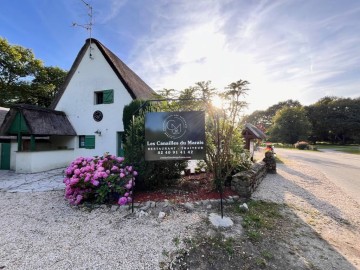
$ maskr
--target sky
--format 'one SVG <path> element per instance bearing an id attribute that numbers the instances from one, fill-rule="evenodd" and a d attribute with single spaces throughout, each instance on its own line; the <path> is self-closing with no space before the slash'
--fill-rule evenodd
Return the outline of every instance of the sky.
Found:
<path id="1" fill-rule="evenodd" d="M 195 0 L 86 0 L 93 10 L 92 37 L 97 39 L 112 51 L 156 91 L 164 88 L 182 90 L 200 81 L 211 81 L 213 87 L 222 90 L 231 83 L 240 80 L 250 81 L 249 90 L 245 99 L 249 104 L 246 113 L 250 113 L 255 110 L 263 110 L 281 101 L 291 99 L 300 101 L 304 105 L 311 105 L 324 96 L 332 96 L 356 98 L 360 96 L 360 0 Z M 45 66 L 57 66 L 68 71 L 90 33 L 83 27 L 89 23 L 88 6 L 81 0 L 0 0 L 0 36 L 9 42 L 32 50 L 36 58 L 42 60 Z"/>

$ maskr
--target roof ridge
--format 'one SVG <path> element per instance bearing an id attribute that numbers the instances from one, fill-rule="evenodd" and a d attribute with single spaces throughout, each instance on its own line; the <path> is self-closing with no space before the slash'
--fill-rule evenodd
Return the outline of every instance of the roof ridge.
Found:
<path id="1" fill-rule="evenodd" d="M 117 76 L 123 84 L 133 99 L 148 99 L 157 93 L 149 86 L 129 67 L 125 63 L 103 44 L 95 38 L 88 38 L 83 46 L 80 50 L 63 84 L 60 88 L 53 101 L 49 108 L 54 109 L 60 100 L 64 92 L 70 82 L 90 45 L 90 42 L 96 44 L 103 56 L 106 60 Z"/>

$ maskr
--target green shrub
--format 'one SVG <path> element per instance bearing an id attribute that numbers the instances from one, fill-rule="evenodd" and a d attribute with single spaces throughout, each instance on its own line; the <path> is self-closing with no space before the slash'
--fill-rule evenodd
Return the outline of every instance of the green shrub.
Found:
<path id="1" fill-rule="evenodd" d="M 144 153 L 145 141 L 145 111 L 155 110 L 155 106 L 148 106 L 144 109 L 134 119 L 134 123 L 128 126 L 128 130 L 125 130 L 126 134 L 126 140 L 124 145 L 125 151 L 125 160 L 132 163 L 135 167 L 138 173 L 137 182 L 137 188 L 148 190 L 161 186 L 166 186 L 176 179 L 180 177 L 181 173 L 187 166 L 187 161 L 173 161 L 169 160 L 165 161 L 145 161 Z"/>
<path id="2" fill-rule="evenodd" d="M 309 143 L 304 141 L 299 141 L 301 142 L 296 142 L 298 143 L 294 144 L 295 148 L 299 149 L 300 150 L 309 150 L 310 148 L 310 147 Z"/>

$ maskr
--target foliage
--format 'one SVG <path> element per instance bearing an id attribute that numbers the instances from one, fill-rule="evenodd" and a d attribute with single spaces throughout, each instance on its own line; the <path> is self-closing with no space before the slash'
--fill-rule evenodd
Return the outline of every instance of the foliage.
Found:
<path id="1" fill-rule="evenodd" d="M 307 114 L 312 125 L 312 129 L 311 138 L 314 143 L 317 141 L 325 141 L 333 143 L 339 143 L 343 144 L 350 143 L 360 143 L 360 98 L 353 99 L 349 98 L 328 97 L 324 97 L 314 104 L 307 107 Z"/>
<path id="2" fill-rule="evenodd" d="M 103 157 L 90 158 L 80 157 L 73 161 L 65 171 L 66 175 L 64 182 L 66 186 L 65 191 L 65 198 L 72 204 L 77 205 L 86 201 L 100 203 L 111 203 L 115 199 L 112 195 L 119 197 L 118 204 L 123 205 L 131 201 L 132 188 L 135 183 L 135 177 L 137 173 L 132 166 L 125 166 L 123 162 L 125 158 L 117 157 L 106 154 Z"/>
<path id="3" fill-rule="evenodd" d="M 206 114 L 205 128 L 206 132 L 206 157 L 205 161 L 209 170 L 214 173 L 216 181 L 221 182 L 234 172 L 235 169 L 244 166 L 248 167 L 248 161 L 244 158 L 243 139 L 241 134 L 242 128 L 239 122 L 243 108 L 248 104 L 243 99 L 248 90 L 248 81 L 240 80 L 230 84 L 222 91 L 212 88 L 210 81 L 196 83 L 194 87 L 190 87 L 180 92 L 179 98 L 186 99 L 194 99 L 189 101 L 181 101 L 172 104 L 173 108 L 182 108 L 190 110 L 205 110 Z M 222 101 L 219 109 L 216 107 L 211 102 L 215 100 Z M 203 100 L 193 100 L 201 98 Z"/>
<path id="4" fill-rule="evenodd" d="M 310 147 L 309 143 L 304 141 L 299 141 L 301 142 L 298 142 L 294 144 L 295 148 L 299 149 L 300 150 L 309 150 L 310 148 Z"/>
<path id="5" fill-rule="evenodd" d="M 127 130 L 125 130 L 126 134 L 126 140 L 124 145 L 125 153 L 125 159 L 132 162 L 136 167 L 137 171 L 139 172 L 138 183 L 138 187 L 144 189 L 151 189 L 158 186 L 166 185 L 175 179 L 179 178 L 181 173 L 187 167 L 187 161 L 145 161 L 144 155 L 145 135 L 145 113 L 152 110 L 159 109 L 154 106 L 148 106 L 135 117 L 132 125 L 129 125 Z"/>
<path id="6" fill-rule="evenodd" d="M 166 102 L 161 102 L 143 109 L 141 114 L 136 117 L 132 126 L 128 126 L 126 130 L 125 158 L 133 162 L 137 162 L 137 168 L 145 188 L 160 184 L 164 185 L 170 180 L 180 176 L 180 172 L 186 168 L 186 162 L 172 161 L 145 161 L 143 156 L 145 140 L 144 136 L 145 132 L 144 127 L 144 114 L 148 111 L 182 111 L 205 110 L 206 114 L 206 157 L 205 161 L 208 169 L 215 174 L 217 180 L 226 179 L 236 168 L 249 167 L 249 160 L 243 148 L 243 139 L 241 134 L 242 128 L 239 122 L 242 110 L 246 105 L 243 98 L 247 91 L 249 82 L 240 80 L 229 85 L 224 91 L 220 92 L 211 87 L 211 81 L 200 82 L 179 92 L 177 96 L 171 90 L 165 89 L 161 92 L 165 95 L 163 98 L 168 98 L 171 94 L 171 98 L 180 100 L 173 100 Z M 210 101 L 215 98 L 223 100 L 221 108 L 215 108 Z"/>
<path id="7" fill-rule="evenodd" d="M 273 126 L 269 129 L 270 135 L 270 140 L 277 142 L 281 142 L 293 144 L 300 140 L 308 139 L 307 138 L 311 130 L 311 125 L 306 115 L 306 110 L 302 107 L 285 107 L 276 113 Z"/>
<path id="8" fill-rule="evenodd" d="M 314 104 L 305 107 L 306 113 L 311 125 L 311 131 L 307 139 L 313 143 L 324 142 L 338 143 L 343 144 L 356 143 L 360 143 L 360 97 L 354 99 L 348 98 L 331 97 L 327 96 L 322 98 Z M 263 111 L 255 111 L 251 114 L 244 117 L 241 123 L 252 123 L 263 131 L 267 133 L 274 122 L 274 117 L 277 112 L 286 107 L 301 107 L 301 105 L 298 101 L 288 100 L 274 105 Z"/>
<path id="9" fill-rule="evenodd" d="M 145 106 L 147 107 L 149 105 L 144 105 L 145 101 L 136 99 L 137 100 L 134 100 L 130 103 L 124 107 L 123 111 L 123 115 L 122 122 L 123 120 L 124 130 L 127 131 L 131 125 L 133 114 L 135 118 L 137 116 L 141 113 L 140 107 Z M 146 109 L 145 107 L 143 110 Z"/>
<path id="10" fill-rule="evenodd" d="M 32 51 L 17 45 L 10 45 L 7 40 L 0 37 L 0 106 L 8 106 L 12 104 L 22 103 L 26 103 L 45 107 L 49 106 L 54 96 L 56 91 L 65 80 L 66 72 L 58 67 L 44 67 L 42 62 L 40 60 L 36 59 Z"/>
<path id="11" fill-rule="evenodd" d="M 277 112 L 281 109 L 291 107 L 289 108 L 297 107 L 301 106 L 300 102 L 289 99 L 291 100 L 282 101 L 276 104 L 269 107 L 268 109 L 264 110 L 259 110 L 255 111 L 251 114 L 244 117 L 242 121 L 243 124 L 248 123 L 250 123 L 254 125 L 260 129 L 264 132 L 267 132 L 269 128 L 274 124 L 273 119 Z"/>

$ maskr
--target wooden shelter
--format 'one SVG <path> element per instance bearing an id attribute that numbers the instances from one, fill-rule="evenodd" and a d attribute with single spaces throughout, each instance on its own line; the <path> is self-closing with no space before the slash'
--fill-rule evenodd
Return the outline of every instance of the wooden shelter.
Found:
<path id="1" fill-rule="evenodd" d="M 242 132 L 242 134 L 245 140 L 245 146 L 244 148 L 249 150 L 250 152 L 251 158 L 253 157 L 254 149 L 254 140 L 262 140 L 266 139 L 266 134 L 258 128 L 255 126 L 249 123 L 246 123 L 244 128 Z"/>
<path id="2" fill-rule="evenodd" d="M 17 136 L 18 144 L 18 151 L 23 151 L 22 142 L 23 135 L 31 137 L 31 150 L 35 150 L 35 136 L 48 136 L 53 135 L 66 136 L 76 136 L 76 132 L 67 118 L 64 112 L 57 111 L 25 104 L 13 105 L 5 117 L 5 118 L 0 128 L 0 135 L 13 135 Z"/>

